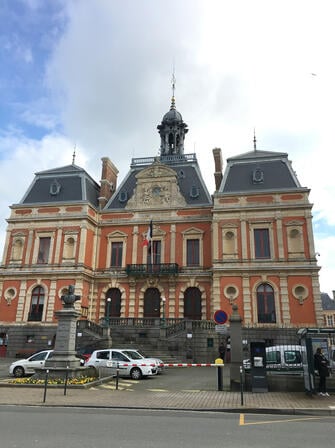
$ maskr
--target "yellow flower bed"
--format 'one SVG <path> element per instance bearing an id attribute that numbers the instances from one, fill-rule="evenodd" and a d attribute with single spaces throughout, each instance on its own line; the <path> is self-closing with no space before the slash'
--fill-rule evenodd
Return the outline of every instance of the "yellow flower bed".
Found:
<path id="1" fill-rule="evenodd" d="M 43 385 L 45 384 L 45 380 L 43 379 L 25 378 L 19 378 L 15 379 L 8 381 L 13 384 L 21 384 L 23 385 L 28 384 Z M 69 385 L 81 385 L 89 383 L 96 381 L 96 377 L 80 377 L 76 378 L 68 378 L 67 383 Z M 52 385 L 65 384 L 65 379 L 61 378 L 56 379 L 54 378 L 48 378 L 47 384 Z"/>

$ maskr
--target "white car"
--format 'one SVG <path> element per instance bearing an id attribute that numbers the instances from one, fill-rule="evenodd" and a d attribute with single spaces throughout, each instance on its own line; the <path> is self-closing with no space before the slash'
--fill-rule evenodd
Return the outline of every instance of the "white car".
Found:
<path id="1" fill-rule="evenodd" d="M 9 368 L 9 374 L 14 376 L 18 378 L 22 377 L 26 375 L 33 374 L 35 373 L 35 368 L 44 367 L 46 360 L 52 356 L 53 350 L 45 350 L 36 353 L 25 359 L 21 359 L 13 362 Z"/>
<path id="2" fill-rule="evenodd" d="M 157 358 L 150 357 L 144 356 L 146 355 L 139 350 L 135 349 L 130 348 L 132 349 L 122 349 L 122 352 L 124 352 L 130 356 L 134 359 L 138 359 L 138 356 L 143 359 L 144 358 L 148 358 L 153 360 L 157 368 L 157 373 L 162 373 L 162 372 L 164 368 L 164 363 L 161 359 Z"/>
<path id="3" fill-rule="evenodd" d="M 136 360 L 131 356 L 126 354 L 123 350 L 117 349 L 104 349 L 102 350 L 95 350 L 89 359 L 84 365 L 88 367 L 93 366 L 98 371 L 100 367 L 110 368 L 112 374 L 116 374 L 118 369 L 118 375 L 124 377 L 130 377 L 137 380 L 143 377 L 152 376 L 157 374 L 157 368 L 153 359 L 143 358 L 138 354 Z"/>

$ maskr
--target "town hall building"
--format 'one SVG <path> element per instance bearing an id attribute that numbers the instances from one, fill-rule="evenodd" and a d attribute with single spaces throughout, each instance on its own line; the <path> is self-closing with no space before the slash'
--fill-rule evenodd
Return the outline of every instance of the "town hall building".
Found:
<path id="1" fill-rule="evenodd" d="M 220 148 L 212 149 L 215 184 L 215 192 L 208 192 L 195 153 L 186 153 L 184 148 L 188 127 L 177 108 L 173 93 L 170 108 L 157 127 L 160 138 L 160 154 L 156 157 L 133 158 L 125 179 L 118 179 L 118 169 L 109 157 L 103 157 L 101 180 L 96 182 L 85 169 L 73 164 L 36 173 L 23 198 L 11 205 L 0 277 L 0 352 L 13 356 L 53 345 L 56 329 L 55 311 L 62 308 L 60 297 L 66 293 L 69 285 L 73 285 L 80 300 L 75 305 L 81 313 L 77 335 L 92 343 L 106 336 L 106 328 L 112 341 L 141 344 L 147 338 L 167 348 L 179 345 L 179 352 L 190 353 L 215 351 L 220 338 L 220 331 L 212 318 L 216 310 L 224 310 L 229 318 L 234 303 L 245 327 L 268 330 L 314 326 L 322 326 L 322 307 L 312 225 L 312 205 L 309 200 L 309 189 L 300 185 L 287 153 L 258 150 L 256 141 L 249 152 L 227 158 L 224 164 Z M 203 346 L 197 334 L 204 338 Z"/>

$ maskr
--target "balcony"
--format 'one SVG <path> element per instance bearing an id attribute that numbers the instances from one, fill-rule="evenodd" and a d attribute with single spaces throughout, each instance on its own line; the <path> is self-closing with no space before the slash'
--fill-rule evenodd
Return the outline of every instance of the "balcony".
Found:
<path id="1" fill-rule="evenodd" d="M 177 275 L 179 270 L 178 264 L 174 263 L 162 263 L 160 264 L 128 264 L 126 267 L 126 271 L 127 275 L 136 276 L 159 275 Z"/>

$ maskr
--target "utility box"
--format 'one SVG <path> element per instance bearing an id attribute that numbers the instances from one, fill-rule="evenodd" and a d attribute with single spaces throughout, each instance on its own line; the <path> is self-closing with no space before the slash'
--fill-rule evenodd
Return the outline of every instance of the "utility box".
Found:
<path id="1" fill-rule="evenodd" d="M 251 367 L 251 384 L 252 392 L 268 392 L 268 386 L 266 370 L 266 355 L 265 342 L 261 341 L 255 341 L 250 343 Z"/>

